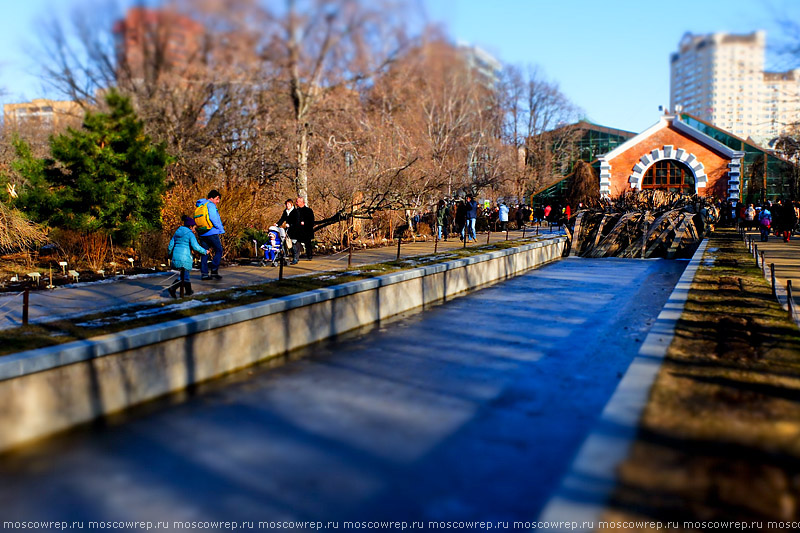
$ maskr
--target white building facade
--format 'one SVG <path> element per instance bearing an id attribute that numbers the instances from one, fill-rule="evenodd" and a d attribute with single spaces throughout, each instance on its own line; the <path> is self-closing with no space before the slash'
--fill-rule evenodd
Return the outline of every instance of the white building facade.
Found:
<path id="1" fill-rule="evenodd" d="M 718 33 L 703 35 L 685 34 L 680 42 L 678 51 L 671 55 L 670 109 L 674 111 L 682 110 L 745 139 L 749 138 L 765 146 L 768 141 L 786 132 L 800 117 L 800 71 L 765 72 L 765 56 L 766 34 L 763 30 L 745 35 Z"/>

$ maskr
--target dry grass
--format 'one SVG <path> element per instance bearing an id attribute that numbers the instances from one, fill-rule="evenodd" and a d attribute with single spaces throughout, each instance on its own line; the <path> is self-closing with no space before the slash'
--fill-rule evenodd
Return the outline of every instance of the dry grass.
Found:
<path id="1" fill-rule="evenodd" d="M 620 469 L 620 480 L 610 508 L 604 519 L 624 520 L 644 518 L 665 521 L 739 520 L 764 522 L 758 530 L 769 530 L 768 521 L 800 519 L 800 332 L 771 294 L 771 290 L 733 230 L 715 233 L 710 239 L 705 263 L 698 271 L 673 341 L 652 392 L 640 426 L 640 433 L 629 456 Z"/>
<path id="2" fill-rule="evenodd" d="M 29 221 L 17 211 L 10 208 L 0 201 L 0 250 L 5 252 L 29 249 L 46 241 L 46 235 L 43 229 L 39 226 Z"/>

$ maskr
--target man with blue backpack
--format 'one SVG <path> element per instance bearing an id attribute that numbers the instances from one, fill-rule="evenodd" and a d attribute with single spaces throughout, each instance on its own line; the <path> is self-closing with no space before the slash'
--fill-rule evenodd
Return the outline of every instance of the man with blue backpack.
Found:
<path id="1" fill-rule="evenodd" d="M 200 260 L 201 280 L 222 279 L 218 272 L 223 252 L 220 237 L 225 231 L 218 210 L 218 205 L 221 199 L 220 193 L 214 189 L 209 192 L 206 198 L 197 200 L 194 217 L 201 246 L 213 252 L 212 266 L 209 273 L 208 255 L 203 255 Z"/>

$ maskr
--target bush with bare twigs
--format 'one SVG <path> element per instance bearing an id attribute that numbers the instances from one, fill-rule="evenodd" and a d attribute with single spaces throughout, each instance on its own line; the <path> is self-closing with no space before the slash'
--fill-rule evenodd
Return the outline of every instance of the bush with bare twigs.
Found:
<path id="1" fill-rule="evenodd" d="M 47 240 L 45 232 L 40 226 L 29 221 L 18 211 L 10 208 L 0 202 L 0 251 L 7 252 L 11 252 L 30 249 L 38 244 L 44 243 Z"/>
<path id="2" fill-rule="evenodd" d="M 218 209 L 226 232 L 223 239 L 225 257 L 230 258 L 243 254 L 247 255 L 252 248 L 252 244 L 249 239 L 250 229 L 265 230 L 279 219 L 284 195 L 265 187 L 258 187 L 254 184 L 244 183 L 231 184 L 227 187 L 221 187 L 215 182 L 203 181 L 188 185 L 178 184 L 167 192 L 162 213 L 164 228 L 163 237 L 167 243 L 172 233 L 181 223 L 181 215 L 193 215 L 197 199 L 205 198 L 211 189 L 219 189 L 222 199 Z"/>

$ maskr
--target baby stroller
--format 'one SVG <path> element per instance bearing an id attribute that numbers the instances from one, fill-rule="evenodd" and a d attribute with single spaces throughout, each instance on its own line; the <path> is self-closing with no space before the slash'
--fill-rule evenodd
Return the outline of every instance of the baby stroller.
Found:
<path id="1" fill-rule="evenodd" d="M 273 225 L 268 230 L 268 241 L 259 247 L 264 251 L 264 257 L 261 261 L 261 267 L 270 264 L 274 267 L 279 265 L 282 260 L 285 264 L 286 241 L 287 242 L 285 229 Z"/>

